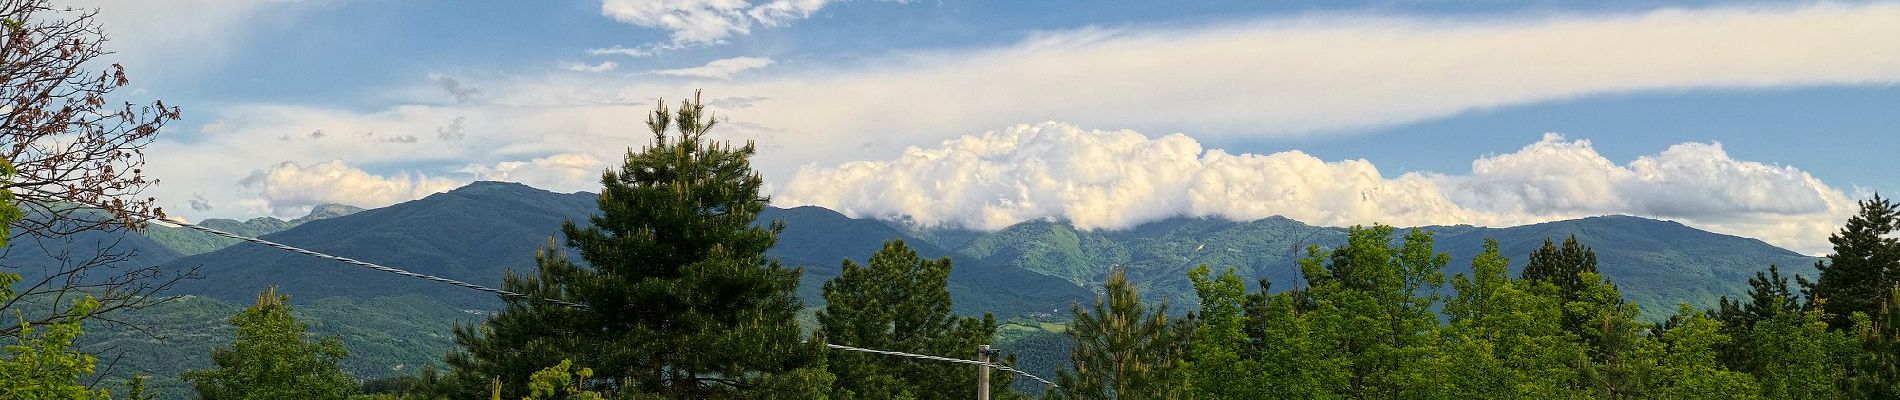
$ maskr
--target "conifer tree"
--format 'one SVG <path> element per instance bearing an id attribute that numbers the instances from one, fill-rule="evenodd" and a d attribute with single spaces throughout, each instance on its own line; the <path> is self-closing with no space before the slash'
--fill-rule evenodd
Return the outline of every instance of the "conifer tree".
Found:
<path id="1" fill-rule="evenodd" d="M 1076 305 L 1068 333 L 1074 345 L 1071 355 L 1072 370 L 1059 372 L 1057 382 L 1060 389 L 1048 392 L 1052 398 L 1085 400 L 1154 400 L 1179 398 L 1184 387 L 1179 371 L 1183 350 L 1180 337 L 1182 326 L 1169 321 L 1166 302 L 1152 309 L 1142 303 L 1134 286 L 1129 282 L 1123 269 L 1117 267 L 1106 279 L 1105 293 L 1098 297 L 1091 312 Z"/>
<path id="2" fill-rule="evenodd" d="M 1801 282 L 1810 300 L 1828 314 L 1830 326 L 1847 326 L 1851 315 L 1857 312 L 1871 315 L 1877 312 L 1886 299 L 1887 291 L 1894 286 L 1896 275 L 1900 275 L 1900 240 L 1890 236 L 1900 225 L 1900 206 L 1877 195 L 1871 199 L 1859 201 L 1860 211 L 1848 220 L 1841 230 L 1828 238 L 1834 249 L 1825 262 L 1817 262 L 1816 267 L 1820 272 L 1817 282 Z"/>
<path id="3" fill-rule="evenodd" d="M 1788 278 L 1781 275 L 1777 266 L 1771 265 L 1767 272 L 1759 272 L 1748 280 L 1749 288 L 1742 300 L 1731 300 L 1725 296 L 1719 299 L 1717 309 L 1711 312 L 1711 317 L 1723 322 L 1723 333 L 1733 338 L 1731 344 L 1723 347 L 1721 351 L 1724 364 L 1734 369 L 1753 372 L 1760 376 L 1766 366 L 1755 355 L 1759 354 L 1756 341 L 1758 335 L 1754 335 L 1758 323 L 1787 314 L 1800 315 L 1802 308 L 1790 287 Z"/>
<path id="4" fill-rule="evenodd" d="M 823 343 L 804 341 L 795 315 L 802 306 L 795 293 L 801 271 L 764 256 L 784 227 L 781 222 L 753 223 L 768 201 L 759 194 L 763 179 L 749 166 L 756 147 L 711 142 L 705 137 L 715 121 L 696 97 L 672 112 L 662 102 L 648 119 L 653 144 L 627 154 L 620 168 L 603 172 L 598 214 L 584 226 L 569 222 L 562 227 L 565 246 L 580 258 L 572 261 L 564 250 L 550 246 L 537 256 L 538 269 L 526 276 L 507 276 L 503 287 L 529 298 L 505 298 L 507 308 L 475 327 L 458 327 L 455 337 L 460 349 L 448 357 L 453 385 L 474 388 L 500 377 L 505 397 L 523 397 L 530 374 L 565 360 L 597 372 L 581 385 L 585 389 L 612 388 L 624 395 L 648 394 L 671 398 L 808 398 L 821 397 L 831 378 L 822 368 Z M 554 304 L 542 298 L 581 304 L 584 308 Z"/>
<path id="5" fill-rule="evenodd" d="M 206 400 L 265 399 L 345 399 L 359 391 L 357 382 L 340 369 L 338 362 L 348 354 L 338 337 L 327 337 L 313 342 L 305 339 L 306 326 L 293 318 L 288 296 L 276 294 L 274 286 L 259 295 L 256 304 L 230 319 L 237 328 L 236 337 L 230 347 L 213 349 L 211 353 L 213 368 L 185 372 L 181 378 L 192 383 L 201 398 Z"/>
<path id="6" fill-rule="evenodd" d="M 864 266 L 845 259 L 840 276 L 825 283 L 822 293 L 827 305 L 815 315 L 819 325 L 815 339 L 843 345 L 975 360 L 978 346 L 987 344 L 998 328 L 993 316 L 986 314 L 982 318 L 954 316 L 947 282 L 952 266 L 950 259 L 923 260 L 901 240 L 888 241 Z M 827 366 L 836 379 L 832 392 L 834 399 L 966 399 L 975 397 L 976 368 L 965 364 L 923 361 L 883 355 L 846 352 L 828 355 Z M 997 398 L 1006 398 L 1014 375 L 997 372 L 991 374 L 991 392 Z"/>
<path id="7" fill-rule="evenodd" d="M 1871 314 L 1857 312 L 1851 316 L 1854 333 L 1861 346 L 1850 366 L 1845 383 L 1846 391 L 1854 398 L 1900 398 L 1900 286 L 1888 289 L 1888 295 L 1878 310 Z"/>
<path id="8" fill-rule="evenodd" d="M 1529 281 L 1544 282 L 1554 285 L 1558 296 L 1565 303 L 1577 301 L 1585 284 L 1581 277 L 1583 273 L 1597 273 L 1597 257 L 1593 249 L 1582 245 L 1575 235 L 1570 235 L 1559 248 L 1547 237 L 1539 249 L 1532 252 L 1522 272 L 1521 279 Z M 1573 332 L 1579 332 L 1585 316 L 1566 313 L 1564 320 L 1564 326 Z"/>

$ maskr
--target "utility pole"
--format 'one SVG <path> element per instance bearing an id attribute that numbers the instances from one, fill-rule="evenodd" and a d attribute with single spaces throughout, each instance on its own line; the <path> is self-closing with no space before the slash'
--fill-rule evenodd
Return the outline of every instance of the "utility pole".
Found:
<path id="1" fill-rule="evenodd" d="M 990 400 L 990 358 L 993 351 L 989 345 L 980 345 L 978 351 L 978 361 L 982 363 L 979 367 L 978 377 L 977 400 Z"/>

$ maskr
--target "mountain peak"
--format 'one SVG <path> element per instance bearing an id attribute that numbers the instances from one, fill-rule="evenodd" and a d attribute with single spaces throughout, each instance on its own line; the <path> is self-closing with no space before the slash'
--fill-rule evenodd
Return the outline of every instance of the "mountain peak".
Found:
<path id="1" fill-rule="evenodd" d="M 459 188 L 450 191 L 449 193 L 477 193 L 495 191 L 530 191 L 545 192 L 545 190 L 515 182 L 491 181 L 476 181 Z"/>
<path id="2" fill-rule="evenodd" d="M 341 204 L 329 203 L 314 206 L 310 212 L 305 216 L 289 221 L 290 225 L 299 225 L 305 222 L 351 215 L 365 210 L 363 208 Z"/>

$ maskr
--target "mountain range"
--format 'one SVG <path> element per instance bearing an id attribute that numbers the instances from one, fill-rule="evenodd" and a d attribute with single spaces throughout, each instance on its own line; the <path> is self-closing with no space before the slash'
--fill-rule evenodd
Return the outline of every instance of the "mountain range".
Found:
<path id="1" fill-rule="evenodd" d="M 1276 291 L 1299 286 L 1295 265 L 1307 245 L 1336 246 L 1346 238 L 1346 228 L 1313 226 L 1279 216 L 1244 222 L 1213 218 L 1172 218 L 1115 231 L 1078 229 L 1064 221 L 1032 220 L 997 231 L 925 228 L 871 219 L 857 219 L 820 207 L 768 208 L 759 219 L 782 221 L 786 229 L 768 255 L 805 271 L 799 292 L 809 308 L 820 304 L 819 286 L 838 274 L 841 259 L 865 260 L 888 240 L 904 240 L 924 257 L 951 257 L 954 265 L 950 283 L 957 313 L 993 313 L 1041 327 L 1064 319 L 1069 305 L 1090 302 L 1111 268 L 1125 267 L 1149 299 L 1177 303 L 1175 310 L 1192 310 L 1195 300 L 1185 272 L 1198 265 L 1235 269 L 1244 276 L 1268 281 Z M 487 293 L 364 269 L 248 243 L 236 243 L 169 228 L 153 228 L 138 234 L 107 232 L 74 237 L 57 246 L 12 246 L 0 264 L 13 268 L 47 262 L 45 252 L 109 243 L 140 255 L 130 262 L 171 271 L 195 271 L 196 277 L 173 288 L 171 294 L 188 296 L 137 318 L 153 331 L 178 333 L 172 337 L 149 337 L 105 325 L 88 332 L 88 344 L 124 350 L 128 373 L 155 375 L 158 386 L 189 393 L 175 378 L 178 371 L 205 366 L 203 351 L 230 338 L 221 321 L 269 285 L 290 296 L 316 334 L 339 335 L 358 355 L 345 360 L 345 367 L 362 378 L 385 376 L 436 362 L 451 345 L 447 333 L 453 323 L 475 321 L 501 303 Z M 369 211 L 346 206 L 323 206 L 301 219 L 204 220 L 203 225 L 318 251 L 497 288 L 505 274 L 532 272 L 535 251 L 560 242 L 559 231 L 564 220 L 582 224 L 598 210 L 593 193 L 555 193 L 515 183 L 479 182 L 458 189 Z M 1546 239 L 1561 241 L 1572 234 L 1597 251 L 1602 272 L 1655 319 L 1681 302 L 1707 307 L 1719 296 L 1740 294 L 1752 274 L 1778 264 L 1788 273 L 1814 275 L 1814 259 L 1749 238 L 1707 232 L 1673 222 L 1625 216 L 1604 216 L 1505 228 L 1462 226 L 1421 227 L 1434 233 L 1437 250 L 1454 256 L 1446 274 L 1465 272 L 1486 238 L 1497 239 L 1518 270 L 1526 256 Z"/>

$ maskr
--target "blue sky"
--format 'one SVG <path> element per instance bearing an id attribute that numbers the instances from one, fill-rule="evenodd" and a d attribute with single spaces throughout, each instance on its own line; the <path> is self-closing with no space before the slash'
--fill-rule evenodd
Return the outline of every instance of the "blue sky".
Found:
<path id="1" fill-rule="evenodd" d="M 675 101 L 699 88 L 726 120 L 718 138 L 759 142 L 758 163 L 780 204 L 819 204 L 860 216 L 906 218 L 924 223 L 986 227 L 1032 218 L 1061 218 L 1110 229 L 1177 214 L 1248 219 L 1280 214 L 1319 224 L 1514 224 L 1601 214 L 1644 214 L 1816 253 L 1857 197 L 1900 190 L 1890 159 L 1900 140 L 1900 4 L 1876 2 L 1457 2 L 1453 1 L 977 2 L 776 0 L 503 2 L 499 1 L 215 0 L 74 2 L 97 8 L 136 84 L 128 98 L 161 98 L 185 108 L 185 119 L 162 134 L 150 162 L 168 211 L 191 217 L 294 216 L 321 202 L 382 206 L 484 179 L 518 181 L 555 190 L 591 190 L 599 171 L 646 138 L 638 123 L 657 97 Z"/>

